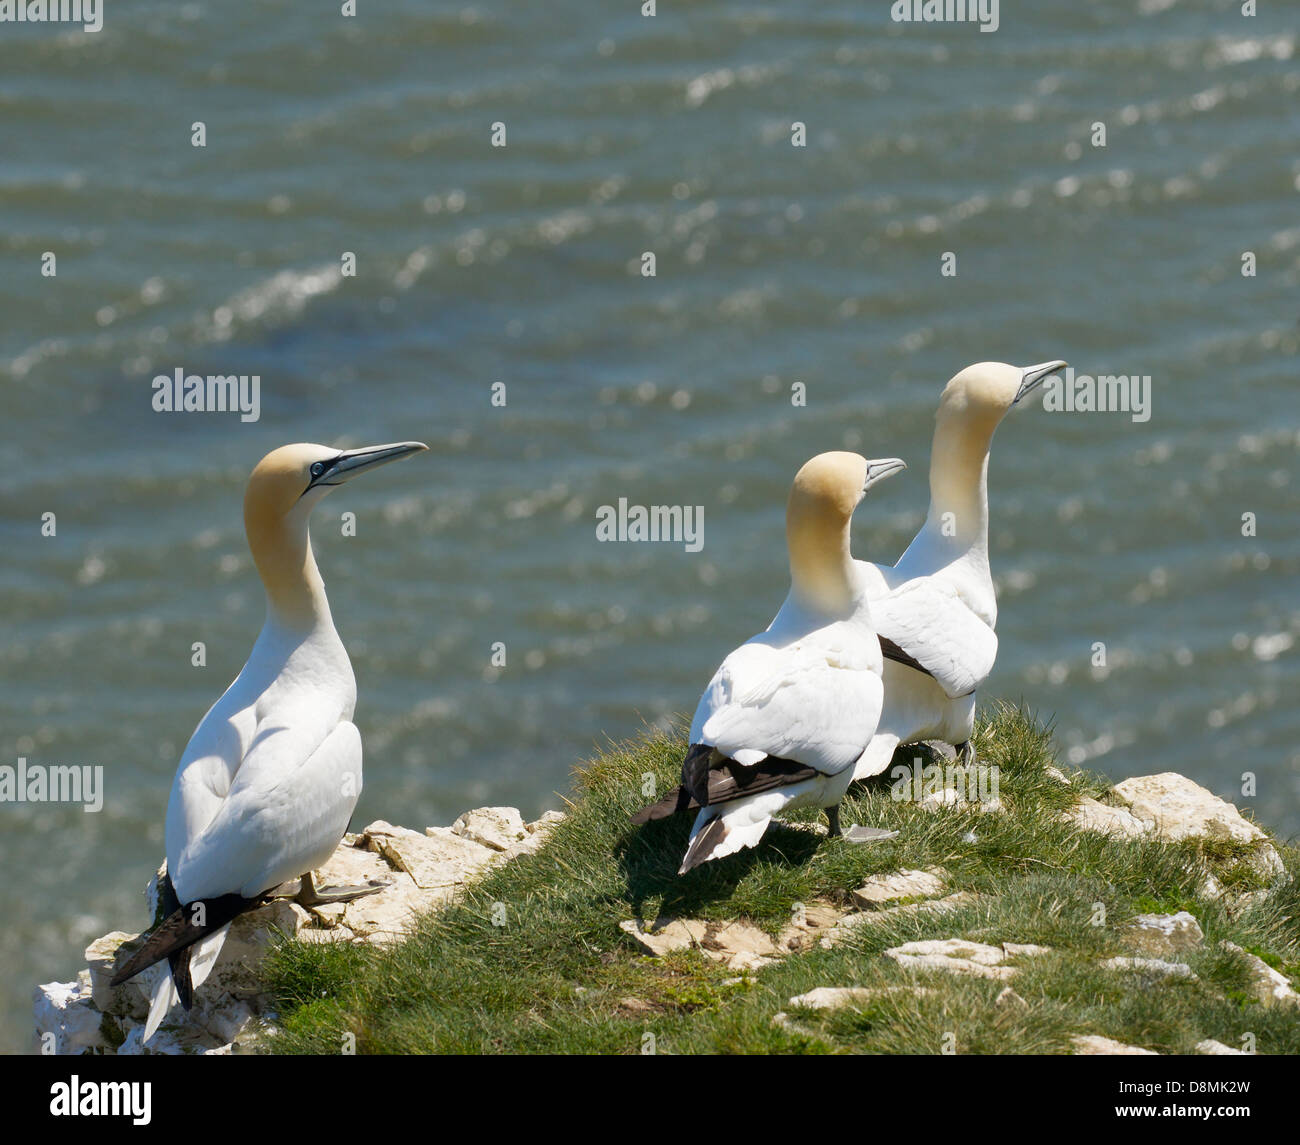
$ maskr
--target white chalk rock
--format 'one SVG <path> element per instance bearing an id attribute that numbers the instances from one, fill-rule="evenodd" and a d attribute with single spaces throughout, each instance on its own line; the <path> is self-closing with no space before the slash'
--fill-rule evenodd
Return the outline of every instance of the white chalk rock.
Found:
<path id="1" fill-rule="evenodd" d="M 132 979 L 115 988 L 109 985 L 119 959 L 119 949 L 126 943 L 135 943 L 139 936 L 122 931 L 114 931 L 95 940 L 84 951 L 90 980 L 94 1005 L 101 1013 L 129 1016 L 143 1021 L 148 1012 L 149 999 L 139 978 Z"/>
<path id="2" fill-rule="evenodd" d="M 776 945 L 782 952 L 802 950 L 813 946 L 817 938 L 830 932 L 845 915 L 846 911 L 831 902 L 815 901 L 801 906 L 796 914 L 777 936 Z"/>
<path id="3" fill-rule="evenodd" d="M 1220 946 L 1233 952 L 1245 961 L 1248 968 L 1252 993 L 1264 1006 L 1300 1004 L 1300 995 L 1292 988 L 1288 978 L 1267 964 L 1264 960 L 1229 941 L 1223 941 Z"/>
<path id="4" fill-rule="evenodd" d="M 483 871 L 494 859 L 494 850 L 482 844 L 455 834 L 449 828 L 431 827 L 423 834 L 378 820 L 366 828 L 364 834 L 371 849 L 381 853 L 395 868 L 408 873 L 421 890 L 460 885 Z"/>
<path id="5" fill-rule="evenodd" d="M 457 818 L 450 828 L 452 833 L 497 851 L 505 851 L 527 839 L 530 833 L 517 807 L 486 807 L 468 811 Z"/>
<path id="6" fill-rule="evenodd" d="M 423 890 L 404 872 L 391 872 L 392 886 L 381 893 L 365 896 L 348 903 L 343 923 L 356 937 L 369 942 L 385 945 L 398 941 L 410 932 L 415 915 L 450 902 L 455 898 L 456 887 L 452 885 Z M 311 941 L 322 941 L 316 935 Z"/>
<path id="7" fill-rule="evenodd" d="M 998 979 L 1007 979 L 1017 974 L 1016 968 L 1001 964 L 1006 956 L 1002 948 L 963 939 L 951 939 L 918 941 L 887 949 L 884 953 L 905 968 L 939 970 L 951 973 Z"/>
<path id="8" fill-rule="evenodd" d="M 163 961 L 116 989 L 108 985 L 115 968 L 142 938 L 119 930 L 94 941 L 86 950 L 87 968 L 76 983 L 50 984 L 37 989 L 35 1003 L 36 1031 L 53 1039 L 58 1052 L 108 1051 L 123 1054 L 224 1054 L 253 1052 L 270 1025 L 261 964 L 281 935 L 307 942 L 359 942 L 384 945 L 406 936 L 414 916 L 449 903 L 463 884 L 523 849 L 537 849 L 564 815 L 551 811 L 525 825 L 511 809 L 482 809 L 467 816 L 487 814 L 504 833 L 496 842 L 510 844 L 504 852 L 444 828 L 431 828 L 424 834 L 378 821 L 359 834 L 349 834 L 312 878 L 317 887 L 381 884 L 378 891 L 346 903 L 322 904 L 308 911 L 291 899 L 274 899 L 233 921 L 211 974 L 196 992 L 194 1009 L 187 1013 L 175 1006 L 146 1048 L 141 1040 L 151 989 L 169 971 Z M 157 915 L 158 885 L 165 863 L 145 890 L 151 913 Z"/>
<path id="9" fill-rule="evenodd" d="M 764 931 L 748 923 L 735 920 L 720 927 L 709 927 L 700 943 L 703 953 L 712 960 L 724 962 L 732 970 L 756 970 L 770 963 L 781 953 L 771 936 Z"/>
<path id="10" fill-rule="evenodd" d="M 1284 862 L 1272 843 L 1263 843 L 1245 862 L 1254 873 L 1269 884 L 1289 878 Z"/>
<path id="11" fill-rule="evenodd" d="M 911 898 L 927 898 L 942 894 L 945 888 L 941 872 L 921 870 L 904 870 L 895 873 L 870 877 L 858 888 L 852 892 L 852 899 L 860 908 L 875 909 L 888 903 Z"/>
<path id="12" fill-rule="evenodd" d="M 1004 951 L 999 947 L 959 938 L 924 940 L 912 942 L 887 950 L 886 954 L 892 956 L 899 953 L 909 955 L 929 955 L 962 958 L 986 965 L 996 965 L 1001 963 L 1006 956 Z"/>
<path id="13" fill-rule="evenodd" d="M 1197 1043 L 1194 1048 L 1198 1054 L 1221 1056 L 1250 1056 L 1247 1050 L 1236 1049 L 1214 1039 L 1206 1039 Z"/>
<path id="14" fill-rule="evenodd" d="M 1267 838 L 1261 829 L 1241 816 L 1235 807 L 1184 776 L 1173 772 L 1126 779 L 1115 786 L 1114 791 L 1136 817 L 1162 837 L 1173 840 L 1195 837 L 1256 843 Z"/>
<path id="15" fill-rule="evenodd" d="M 1040 945 L 1005 942 L 1001 944 L 1005 956 L 1009 958 L 1018 957 L 1034 957 L 1051 953 L 1052 948 Z"/>
<path id="16" fill-rule="evenodd" d="M 700 920 L 661 920 L 645 926 L 634 920 L 620 921 L 619 928 L 631 936 L 641 951 L 654 957 L 699 945 L 707 931 L 707 924 Z"/>
<path id="17" fill-rule="evenodd" d="M 1155 1051 L 1119 1042 L 1113 1039 L 1097 1035 L 1079 1035 L 1070 1040 L 1075 1047 L 1074 1054 L 1079 1055 L 1118 1055 L 1141 1056 L 1159 1056 Z"/>
<path id="18" fill-rule="evenodd" d="M 524 839 L 509 846 L 501 855 L 502 860 L 507 861 L 520 855 L 531 854 L 539 851 L 557 824 L 563 821 L 565 817 L 563 812 L 548 809 L 538 820 L 526 825 L 528 834 Z"/>
<path id="19" fill-rule="evenodd" d="M 1187 911 L 1181 911 L 1174 914 L 1140 914 L 1121 928 L 1121 937 L 1126 946 L 1139 955 L 1155 957 L 1180 953 L 1198 948 L 1203 944 L 1204 936 L 1197 919 Z"/>
<path id="20" fill-rule="evenodd" d="M 366 835 L 358 835 L 345 840 L 322 866 L 313 873 L 314 885 L 318 888 L 329 886 L 361 886 L 376 882 L 393 882 L 394 869 L 377 849 L 371 850 Z M 328 906 L 313 908 L 314 912 L 327 911 Z"/>
<path id="21" fill-rule="evenodd" d="M 647 927 L 634 920 L 621 921 L 619 927 L 632 938 L 643 952 L 657 956 L 697 946 L 705 956 L 714 961 L 723 962 L 733 970 L 758 970 L 786 952 L 764 931 L 740 920 L 722 924 L 694 919 L 662 919 Z"/>
<path id="22" fill-rule="evenodd" d="M 230 1053 L 230 1047 L 197 1026 L 183 1026 L 165 1021 L 154 1034 L 146 1046 L 143 1040 L 144 1024 L 133 1024 L 128 1031 L 124 1040 L 117 1050 L 119 1056 L 151 1056 L 222 1055 Z"/>
<path id="23" fill-rule="evenodd" d="M 898 993 L 919 997 L 928 995 L 932 992 L 926 987 L 887 986 L 883 987 L 818 987 L 803 994 L 791 997 L 787 1003 L 792 1007 L 819 1010 L 832 1010 L 846 1008 L 858 1009 L 878 998 Z"/>
<path id="24" fill-rule="evenodd" d="M 309 912 L 289 900 L 274 900 L 238 917 L 232 922 L 218 957 L 207 979 L 199 990 L 209 997 L 223 995 L 249 999 L 262 993 L 261 964 L 280 935 L 294 937 L 310 920 Z"/>
<path id="25" fill-rule="evenodd" d="M 103 1016 L 93 1007 L 91 987 L 87 979 L 69 983 L 50 983 L 37 986 L 34 993 L 34 1012 L 38 1049 L 44 1050 L 48 1045 L 56 1055 L 78 1054 L 103 1047 L 106 1043 L 101 1031 Z"/>
<path id="26" fill-rule="evenodd" d="M 1104 804 L 1089 797 L 1084 797 L 1079 803 L 1065 812 L 1064 819 L 1082 829 L 1120 837 L 1135 837 L 1146 833 L 1149 827 L 1127 809 Z"/>
<path id="27" fill-rule="evenodd" d="M 1100 965 L 1106 969 L 1139 974 L 1146 981 L 1153 982 L 1169 978 L 1186 978 L 1193 981 L 1197 977 L 1187 964 L 1153 958 L 1135 957 L 1116 957 L 1103 961 Z"/>
<path id="28" fill-rule="evenodd" d="M 829 949 L 850 935 L 860 927 L 873 925 L 903 916 L 920 913 L 929 914 L 945 914 L 974 903 L 979 899 L 973 892 L 959 891 L 945 897 L 904 904 L 874 911 L 866 910 L 846 914 L 818 938 L 818 944 L 825 949 Z"/>

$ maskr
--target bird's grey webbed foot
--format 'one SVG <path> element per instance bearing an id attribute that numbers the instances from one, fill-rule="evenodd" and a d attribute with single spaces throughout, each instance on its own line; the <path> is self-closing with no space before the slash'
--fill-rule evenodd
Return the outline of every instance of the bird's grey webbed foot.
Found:
<path id="1" fill-rule="evenodd" d="M 840 824 L 840 809 L 838 804 L 825 810 L 829 826 L 828 837 L 838 837 L 842 835 Z"/>
<path id="2" fill-rule="evenodd" d="M 898 837 L 899 831 L 891 830 L 869 827 L 862 825 L 855 825 L 850 827 L 843 837 L 846 842 L 856 844 L 881 841 Z"/>
<path id="3" fill-rule="evenodd" d="M 975 765 L 977 761 L 977 757 L 973 740 L 968 740 L 963 743 L 955 746 L 957 751 L 960 764 L 964 767 L 971 767 Z"/>
<path id="4" fill-rule="evenodd" d="M 343 903 L 387 889 L 391 884 L 385 881 L 374 880 L 363 886 L 332 886 L 316 888 L 310 872 L 302 876 L 300 889 L 295 900 L 305 908 L 333 903 Z"/>

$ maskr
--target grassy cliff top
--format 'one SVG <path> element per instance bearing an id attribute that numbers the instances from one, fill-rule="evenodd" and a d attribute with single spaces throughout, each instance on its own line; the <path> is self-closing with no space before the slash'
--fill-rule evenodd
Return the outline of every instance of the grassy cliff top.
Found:
<path id="1" fill-rule="evenodd" d="M 1205 1038 L 1237 1047 L 1251 1034 L 1258 1053 L 1300 1054 L 1300 1007 L 1264 1004 L 1252 979 L 1250 951 L 1297 984 L 1300 971 L 1300 852 L 1278 846 L 1291 878 L 1267 873 L 1258 843 L 1107 835 L 1083 829 L 1063 817 L 1082 797 L 1109 799 L 1107 782 L 1083 772 L 1055 773 L 1050 732 L 1020 710 L 1002 707 L 981 717 L 976 739 L 980 762 L 998 767 L 1001 811 L 985 814 L 971 804 L 934 810 L 893 798 L 888 774 L 850 789 L 842 821 L 898 830 L 891 840 L 858 845 L 818 834 L 819 814 L 801 811 L 770 827 L 760 847 L 676 876 L 692 816 L 634 828 L 627 817 L 645 802 L 644 776 L 653 774 L 659 792 L 674 784 L 686 743 L 680 735 L 655 735 L 612 749 L 578 770 L 573 808 L 542 849 L 491 871 L 455 904 L 421 918 L 410 937 L 392 947 L 286 942 L 270 957 L 267 971 L 281 1021 L 264 1045 L 274 1053 L 338 1053 L 355 1039 L 357 1053 L 598 1053 L 749 1053 L 1070 1053 L 1073 1036 L 1095 1034 L 1163 1053 L 1188 1053 Z M 747 920 L 772 936 L 788 932 L 792 917 L 853 909 L 851 893 L 869 878 L 903 870 L 941 872 L 947 910 L 886 909 L 826 942 L 814 940 L 756 970 L 738 970 L 699 945 L 649 957 L 619 923 L 631 919 Z M 1159 978 L 1102 967 L 1103 960 L 1136 953 L 1124 926 L 1139 914 L 1195 915 L 1205 939 L 1176 957 L 1194 976 Z M 951 938 L 1049 947 L 1051 952 L 1009 957 L 1011 981 L 905 967 L 884 951 L 915 940 Z M 790 1000 L 819 987 L 868 987 L 848 1008 L 812 1010 Z"/>

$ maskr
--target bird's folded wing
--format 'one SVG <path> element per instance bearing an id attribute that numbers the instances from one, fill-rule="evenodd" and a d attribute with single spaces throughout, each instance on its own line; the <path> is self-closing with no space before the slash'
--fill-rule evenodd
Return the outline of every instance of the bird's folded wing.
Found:
<path id="1" fill-rule="evenodd" d="M 782 757 L 832 775 L 856 761 L 872 735 L 881 710 L 882 682 L 867 658 L 849 644 L 805 639 L 782 647 L 757 638 L 733 652 L 720 667 L 701 700 L 692 728 L 692 741 L 708 743 L 742 763 L 752 763 L 756 753 Z"/>
<path id="2" fill-rule="evenodd" d="M 907 582 L 889 594 L 871 601 L 871 619 L 882 640 L 889 640 L 931 674 L 951 699 L 966 695 L 982 684 L 992 670 L 997 651 L 997 638 L 993 629 L 970 608 L 951 585 L 930 576 Z"/>
<path id="3" fill-rule="evenodd" d="M 224 695 L 199 724 L 186 747 L 176 774 L 167 810 L 167 830 L 169 851 L 173 840 L 181 847 L 199 835 L 219 812 L 256 731 L 258 721 L 252 707 L 233 710 Z"/>
<path id="4" fill-rule="evenodd" d="M 234 893 L 253 898 L 279 883 L 298 877 L 327 858 L 344 833 L 361 789 L 361 742 L 356 727 L 349 722 L 336 723 L 323 737 L 312 720 L 283 712 L 276 721 L 261 724 L 220 808 L 206 828 L 185 847 L 173 876 L 179 896 L 186 901 Z"/>

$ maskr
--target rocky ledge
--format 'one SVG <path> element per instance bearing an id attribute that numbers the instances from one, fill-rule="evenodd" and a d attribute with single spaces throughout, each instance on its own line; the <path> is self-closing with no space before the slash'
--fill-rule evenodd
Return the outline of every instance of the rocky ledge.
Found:
<path id="1" fill-rule="evenodd" d="M 196 993 L 194 1009 L 187 1015 L 176 1007 L 145 1047 L 141 1042 L 152 988 L 166 970 L 165 962 L 115 989 L 108 984 L 115 965 L 143 936 L 118 930 L 93 941 L 85 950 L 87 966 L 73 982 L 41 984 L 35 991 L 36 1048 L 46 1053 L 217 1054 L 252 1052 L 260 1032 L 276 1020 L 270 1000 L 263 993 L 260 964 L 277 936 L 287 936 L 310 942 L 390 943 L 403 937 L 415 916 L 451 902 L 461 887 L 493 866 L 538 849 L 562 813 L 550 811 L 528 824 L 515 808 L 491 807 L 465 812 L 449 827 L 428 827 L 423 833 L 377 820 L 359 833 L 347 835 L 329 861 L 313 874 L 316 886 L 365 884 L 373 880 L 389 884 L 383 890 L 348 903 L 320 905 L 309 910 L 288 899 L 275 899 L 234 921 L 210 976 Z M 146 891 L 151 916 L 156 914 L 159 870 Z"/>
<path id="2" fill-rule="evenodd" d="M 141 936 L 114 931 L 86 948 L 87 967 L 74 982 L 43 985 L 36 990 L 36 1034 L 43 1050 L 64 1053 L 250 1053 L 276 1018 L 261 978 L 261 962 L 280 933 L 307 942 L 389 943 L 406 934 L 415 915 L 439 908 L 489 868 L 539 848 L 561 815 L 553 811 L 528 824 L 514 808 L 482 808 L 422 833 L 379 821 L 345 840 L 315 877 L 318 886 L 385 881 L 386 890 L 350 903 L 305 909 L 291 900 L 274 900 L 233 923 L 219 959 L 188 1016 L 175 1009 L 146 1048 L 141 1041 L 150 992 L 166 968 L 160 965 L 115 990 L 108 985 L 113 966 Z M 844 893 L 800 905 L 784 928 L 773 934 L 743 919 L 609 918 L 643 954 L 657 960 L 691 948 L 736 974 L 747 977 L 780 960 L 849 942 L 868 929 L 908 915 L 936 918 L 931 938 L 890 946 L 875 955 L 909 971 L 910 985 L 871 988 L 829 978 L 795 997 L 771 1021 L 794 1031 L 816 1011 L 867 1005 L 882 991 L 932 994 L 948 975 L 999 981 L 998 1007 L 1029 1006 L 1018 993 L 1025 971 L 1040 959 L 1065 956 L 1049 947 L 1019 942 L 1001 926 L 960 927 L 990 895 L 957 889 L 948 870 L 936 865 L 874 874 Z M 1230 804 L 1180 774 L 1165 773 L 1126 780 L 1094 799 L 1082 793 L 1058 820 L 1074 832 L 1105 834 L 1119 840 L 1196 840 L 1217 853 L 1215 876 L 1205 877 L 1196 897 L 1218 902 L 1230 919 L 1264 902 L 1291 877 L 1270 836 Z M 1240 965 L 1244 999 L 1300 1011 L 1300 995 L 1288 979 L 1255 954 L 1225 940 L 1210 942 L 1193 914 L 1182 910 L 1124 919 L 1112 958 L 1096 958 L 1096 969 L 1120 982 L 1200 981 L 1189 962 L 1204 965 L 1207 946 Z M 1149 1048 L 1125 1044 L 1096 1029 L 1072 1028 L 1070 1043 L 1077 1054 L 1148 1054 Z M 1243 1052 L 1224 1042 L 1205 1039 L 1194 1050 L 1208 1055 Z M 947 800 L 921 805 L 927 815 L 961 814 L 961 805 Z M 645 1009 L 652 1004 L 632 996 L 622 1000 L 625 1012 Z M 1049 767 L 1052 780 L 1073 787 L 1073 779 Z M 156 877 L 147 894 L 156 912 Z M 998 805 L 995 816 L 1015 813 Z"/>
<path id="3" fill-rule="evenodd" d="M 672 917 L 624 920 L 619 925 L 645 955 L 659 958 L 689 947 L 735 971 L 756 971 L 784 957 L 841 942 L 857 928 L 874 926 L 904 914 L 924 913 L 940 916 L 979 902 L 981 895 L 951 890 L 942 867 L 873 876 L 840 901 L 821 900 L 805 905 L 776 937 L 747 923 Z M 1231 895 L 1211 876 L 1200 889 L 1201 896 L 1222 901 L 1229 915 L 1246 909 L 1289 878 L 1280 855 L 1267 834 L 1230 804 L 1182 775 L 1163 773 L 1126 780 L 1107 793 L 1108 803 L 1084 796 L 1062 819 L 1079 830 L 1121 837 L 1150 836 L 1167 840 L 1197 839 L 1242 844 L 1241 863 L 1267 887 Z M 936 973 L 1008 980 L 1019 974 L 1024 959 L 1053 953 L 1051 947 L 1008 942 L 988 929 L 979 933 L 988 942 L 956 937 L 911 942 L 884 950 L 883 956 L 916 973 L 912 993 L 926 996 L 925 975 Z M 1171 914 L 1141 914 L 1123 927 L 1120 940 L 1130 954 L 1098 963 L 1108 972 L 1134 974 L 1144 982 L 1197 977 L 1182 958 L 1205 947 L 1205 936 L 1193 914 L 1183 911 Z M 1255 955 L 1226 940 L 1217 947 L 1241 962 L 1248 984 L 1246 995 L 1264 1006 L 1300 1007 L 1300 997 L 1287 978 Z M 863 1007 L 884 993 L 910 989 L 905 987 L 864 988 L 828 983 L 787 1001 L 792 1012 Z M 1081 1033 L 1072 1038 L 1074 1054 L 1154 1054 L 1107 1037 Z M 1196 1053 L 1226 1055 L 1246 1052 L 1208 1038 L 1196 1046 Z M 997 1006 L 1029 1005 L 1007 985 L 997 997 Z M 773 1023 L 795 1032 L 806 1032 L 789 1012 L 775 1013 Z M 961 806 L 960 800 L 940 800 L 921 802 L 924 809 L 941 813 Z M 1060 783 L 1071 781 L 1054 767 L 1048 771 Z M 636 999 L 624 999 L 625 1007 L 635 1009 Z"/>

